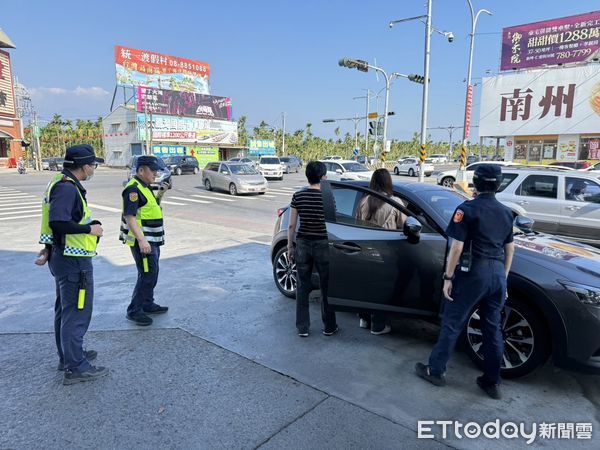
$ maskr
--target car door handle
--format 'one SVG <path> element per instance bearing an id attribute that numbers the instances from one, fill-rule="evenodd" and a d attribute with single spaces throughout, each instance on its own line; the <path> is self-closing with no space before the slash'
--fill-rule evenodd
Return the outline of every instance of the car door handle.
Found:
<path id="1" fill-rule="evenodd" d="M 520 205 L 525 205 L 529 204 L 529 202 L 525 200 L 521 200 L 516 202 Z"/>
<path id="2" fill-rule="evenodd" d="M 575 211 L 580 209 L 583 207 L 579 206 L 572 205 L 567 207 L 568 210 Z"/>
<path id="3" fill-rule="evenodd" d="M 342 243 L 344 244 L 338 243 L 333 243 L 331 244 L 334 248 L 348 252 L 356 253 L 361 251 L 361 247 L 355 244 L 349 243 Z"/>

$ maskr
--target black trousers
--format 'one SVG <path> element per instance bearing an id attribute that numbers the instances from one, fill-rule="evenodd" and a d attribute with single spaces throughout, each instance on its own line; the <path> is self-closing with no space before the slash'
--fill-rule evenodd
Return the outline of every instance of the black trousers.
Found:
<path id="1" fill-rule="evenodd" d="M 313 270 L 315 266 L 320 278 L 321 300 L 321 314 L 323 323 L 326 331 L 333 331 L 337 327 L 335 312 L 329 305 L 327 300 L 329 277 L 329 248 L 327 239 L 319 240 L 314 240 L 298 239 L 296 249 L 296 266 L 298 277 L 298 284 L 296 296 L 297 301 L 296 320 L 296 325 L 299 332 L 308 332 L 310 325 L 309 302 L 309 295 L 312 289 L 312 283 L 311 279 Z"/>
<path id="2" fill-rule="evenodd" d="M 138 275 L 136 284 L 133 292 L 131 301 L 127 309 L 127 314 L 135 314 L 143 311 L 143 307 L 148 307 L 154 303 L 154 290 L 158 281 L 159 269 L 160 246 L 151 243 L 151 253 L 146 255 L 141 254 L 137 241 L 134 246 L 130 247 L 134 259 L 136 264 Z M 147 265 L 144 264 L 144 257 L 147 261 Z"/>

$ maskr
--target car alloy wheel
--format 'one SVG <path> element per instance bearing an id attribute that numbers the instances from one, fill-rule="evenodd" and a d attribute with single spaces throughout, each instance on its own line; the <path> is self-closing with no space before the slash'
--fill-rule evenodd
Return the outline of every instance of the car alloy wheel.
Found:
<path id="1" fill-rule="evenodd" d="M 182 169 L 179 167 L 177 167 L 175 171 L 176 175 L 178 175 L 178 176 L 182 174 Z"/>
<path id="2" fill-rule="evenodd" d="M 233 183 L 232 182 L 229 186 L 229 191 L 232 196 L 236 196 L 238 193 L 236 185 Z"/>
<path id="3" fill-rule="evenodd" d="M 504 343 L 504 348 L 501 366 L 502 377 L 509 378 L 522 376 L 532 371 L 546 360 L 549 354 L 550 348 L 549 344 L 550 340 L 545 327 L 538 313 L 525 303 L 515 300 L 509 300 L 502 311 L 501 331 Z M 478 365 L 482 366 L 483 362 L 481 319 L 477 308 L 468 319 L 466 330 L 466 337 L 467 353 Z"/>
<path id="4" fill-rule="evenodd" d="M 454 183 L 454 179 L 451 177 L 446 177 L 442 179 L 441 185 L 445 187 L 452 188 Z"/>
<path id="5" fill-rule="evenodd" d="M 204 183 L 205 187 L 205 188 L 207 191 L 211 191 L 212 189 L 212 187 L 209 179 L 207 178 Z"/>
<path id="6" fill-rule="evenodd" d="M 275 257 L 275 262 L 273 265 L 273 275 L 277 286 L 282 294 L 290 298 L 295 298 L 297 286 L 297 276 L 296 263 L 289 260 L 286 246 L 283 246 L 277 253 Z"/>
<path id="7" fill-rule="evenodd" d="M 394 173 L 395 175 L 399 175 L 399 171 L 398 167 L 395 167 L 394 169 Z"/>
<path id="8" fill-rule="evenodd" d="M 194 167 L 193 172 L 194 174 L 198 174 L 199 170 L 197 167 Z"/>
<path id="9" fill-rule="evenodd" d="M 410 177 L 414 177 L 415 175 L 415 171 L 411 168 L 410 170 L 409 168 L 408 174 Z"/>

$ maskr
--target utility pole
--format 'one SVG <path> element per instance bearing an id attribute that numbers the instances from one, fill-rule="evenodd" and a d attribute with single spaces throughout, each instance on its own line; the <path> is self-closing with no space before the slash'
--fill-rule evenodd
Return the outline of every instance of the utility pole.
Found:
<path id="1" fill-rule="evenodd" d="M 149 136 L 148 117 L 148 113 L 147 102 L 145 97 L 142 97 L 144 102 L 145 130 L 145 148 L 143 154 L 149 155 L 149 151 L 148 153 L 149 146 Z"/>
<path id="2" fill-rule="evenodd" d="M 285 141 L 285 112 L 283 112 L 282 115 L 282 152 L 283 156 L 286 156 Z"/>
<path id="3" fill-rule="evenodd" d="M 425 32 L 424 74 L 422 107 L 421 128 L 420 144 L 421 144 L 420 164 L 419 177 L 419 182 L 424 182 L 424 175 L 423 166 L 426 155 L 427 125 L 429 86 L 429 74 L 430 46 L 432 23 L 432 0 L 428 0 L 427 13 Z"/>

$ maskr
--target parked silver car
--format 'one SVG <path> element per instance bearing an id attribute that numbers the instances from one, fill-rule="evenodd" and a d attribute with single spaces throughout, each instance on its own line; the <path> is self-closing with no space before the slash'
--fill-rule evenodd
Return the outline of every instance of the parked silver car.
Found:
<path id="1" fill-rule="evenodd" d="M 284 157 L 280 157 L 281 164 L 282 163 L 285 167 L 284 171 L 287 175 L 288 174 L 292 172 L 298 173 L 299 170 L 301 166 L 300 162 L 296 157 L 292 156 L 282 156 Z"/>
<path id="2" fill-rule="evenodd" d="M 524 208 L 527 216 L 535 220 L 534 229 L 596 244 L 600 243 L 600 175 L 595 173 L 545 168 L 524 167 L 503 167 L 503 180 L 497 198 L 509 207 L 516 204 Z"/>
<path id="3" fill-rule="evenodd" d="M 202 172 L 202 179 L 206 190 L 220 189 L 227 191 L 234 196 L 243 193 L 249 193 L 264 194 L 268 187 L 268 183 L 266 179 L 252 167 L 247 164 L 227 161 L 229 162 L 213 162 L 206 165 Z"/>

